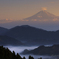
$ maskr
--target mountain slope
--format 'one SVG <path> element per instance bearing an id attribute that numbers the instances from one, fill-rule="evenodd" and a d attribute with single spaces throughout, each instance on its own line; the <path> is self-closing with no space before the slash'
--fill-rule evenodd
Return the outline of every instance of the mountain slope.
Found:
<path id="1" fill-rule="evenodd" d="M 23 20 L 35 21 L 52 21 L 59 20 L 59 17 L 52 14 L 46 11 L 41 11 L 36 14 L 32 16 L 25 19 Z"/>
<path id="2" fill-rule="evenodd" d="M 12 37 L 22 42 L 27 44 L 28 45 L 33 45 L 46 44 L 58 44 L 59 42 L 59 31 L 48 31 L 41 29 L 40 29 L 26 25 L 22 25 L 24 26 L 17 26 L 9 30 L 5 35 Z"/>
<path id="3" fill-rule="evenodd" d="M 14 51 L 12 52 L 7 48 L 6 48 L 2 46 L 0 46 L 0 59 L 25 59 L 21 57 L 18 53 L 16 55 Z"/>
<path id="4" fill-rule="evenodd" d="M 15 45 L 15 46 L 19 45 L 23 45 L 24 44 L 19 41 L 13 38 L 6 36 L 0 36 L 0 45 Z"/>
<path id="5" fill-rule="evenodd" d="M 44 33 L 47 32 L 47 31 L 33 27 L 26 25 L 23 26 L 17 26 L 9 30 L 6 34 L 10 36 L 15 37 L 15 38 L 18 37 L 22 39 L 22 38 L 27 40 L 28 39 L 32 38 L 32 36 L 34 40 L 34 37 L 38 37 L 37 33 L 38 35 L 40 31 L 40 33 L 44 32 Z M 40 34 L 40 35 L 41 35 L 42 34 Z"/>
<path id="6" fill-rule="evenodd" d="M 52 45 L 54 46 L 47 47 L 43 46 L 39 46 L 39 47 L 33 50 L 29 50 L 31 51 L 28 50 L 25 50 L 21 53 L 24 54 L 28 54 L 41 55 L 59 55 L 59 45 Z"/>
<path id="7" fill-rule="evenodd" d="M 7 32 L 8 30 L 8 29 L 1 27 L 0 28 L 0 35 L 1 35 Z"/>

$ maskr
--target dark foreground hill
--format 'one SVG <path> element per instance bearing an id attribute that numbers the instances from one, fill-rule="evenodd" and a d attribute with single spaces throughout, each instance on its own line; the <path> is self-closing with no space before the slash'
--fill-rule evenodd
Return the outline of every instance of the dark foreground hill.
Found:
<path id="1" fill-rule="evenodd" d="M 13 38 L 6 36 L 0 36 L 0 45 L 13 45 L 17 46 L 18 45 L 24 45 L 24 44 L 17 40 Z"/>
<path id="2" fill-rule="evenodd" d="M 0 35 L 1 35 L 7 32 L 8 30 L 8 29 L 1 27 L 0 28 Z"/>
<path id="3" fill-rule="evenodd" d="M 0 59 L 22 59 L 20 55 L 19 56 L 18 52 L 16 56 L 14 50 L 12 53 L 8 48 L 4 48 L 3 46 L 0 46 Z"/>
<path id="4" fill-rule="evenodd" d="M 58 44 L 59 42 L 59 31 L 48 31 L 41 29 L 30 26 L 26 25 L 21 25 L 23 26 L 17 26 L 13 28 L 12 28 L 7 32 L 4 34 L 6 35 L 14 38 L 18 40 L 27 44 L 28 45 L 33 45 L 46 44 Z"/>
<path id="5" fill-rule="evenodd" d="M 12 53 L 8 48 L 4 48 L 3 46 L 0 46 L 0 59 L 26 59 L 24 56 L 23 58 L 17 53 L 16 55 L 14 51 Z M 29 56 L 29 59 L 35 59 L 31 56 Z M 41 59 L 42 59 L 42 58 L 41 57 Z"/>
<path id="6" fill-rule="evenodd" d="M 47 47 L 43 46 L 39 46 L 39 47 L 33 50 L 29 50 L 31 51 L 28 50 L 25 50 L 21 53 L 24 54 L 28 54 L 41 55 L 59 55 L 59 45 L 52 45 L 54 46 Z"/>

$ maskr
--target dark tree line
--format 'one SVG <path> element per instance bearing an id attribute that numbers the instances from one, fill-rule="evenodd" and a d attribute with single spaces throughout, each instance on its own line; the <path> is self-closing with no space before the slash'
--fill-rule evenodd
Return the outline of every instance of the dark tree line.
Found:
<path id="1" fill-rule="evenodd" d="M 14 51 L 12 53 L 8 48 L 4 48 L 3 46 L 0 46 L 0 59 L 26 59 L 24 56 L 23 58 L 17 53 L 16 55 Z M 29 59 L 35 59 L 31 56 L 29 56 Z"/>
<path id="2" fill-rule="evenodd" d="M 12 53 L 8 48 L 4 48 L 3 46 L 0 46 L 0 59 L 24 59 L 17 53 L 16 55 L 14 51 Z"/>

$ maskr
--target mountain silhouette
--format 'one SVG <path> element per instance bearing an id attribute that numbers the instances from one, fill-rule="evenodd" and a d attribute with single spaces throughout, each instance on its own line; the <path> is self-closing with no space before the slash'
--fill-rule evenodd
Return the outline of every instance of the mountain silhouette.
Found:
<path id="1" fill-rule="evenodd" d="M 0 35 L 1 35 L 7 32 L 9 30 L 6 28 L 0 27 Z"/>
<path id="2" fill-rule="evenodd" d="M 41 11 L 34 15 L 23 20 L 35 21 L 54 21 L 59 19 L 59 17 L 52 14 L 44 10 L 45 11 Z"/>
<path id="3" fill-rule="evenodd" d="M 4 34 L 10 37 L 12 37 L 22 42 L 27 44 L 28 45 L 33 45 L 46 44 L 58 44 L 59 42 L 59 30 L 57 31 L 48 31 L 41 29 L 37 28 L 27 25 L 23 25 L 21 26 L 17 26 L 10 29 L 9 30 L 9 31 Z"/>
<path id="4" fill-rule="evenodd" d="M 19 45 L 24 45 L 24 44 L 17 40 L 11 37 L 5 36 L 0 36 L 0 45 L 4 45 L 2 46 L 7 45 L 19 46 L 17 45 L 21 46 Z"/>
<path id="5" fill-rule="evenodd" d="M 6 26 L 4 27 L 9 28 L 19 25 L 29 25 L 40 28 L 47 30 L 51 31 L 49 30 L 53 31 L 54 29 L 54 31 L 59 29 L 59 25 L 58 27 L 59 23 L 59 16 L 55 16 L 55 15 L 49 12 L 45 11 L 41 11 L 37 13 L 32 16 L 27 18 L 14 21 L 12 21 L 8 23 L 6 23 L 0 24 L 2 26 Z M 8 26 L 8 24 L 9 24 L 9 25 Z"/>
<path id="6" fill-rule="evenodd" d="M 27 51 L 27 49 L 22 52 L 21 54 L 28 54 L 41 55 L 59 55 L 59 45 L 55 45 L 46 47 L 43 45 L 41 46 L 39 46 L 39 47 L 29 51 L 28 49 Z"/>

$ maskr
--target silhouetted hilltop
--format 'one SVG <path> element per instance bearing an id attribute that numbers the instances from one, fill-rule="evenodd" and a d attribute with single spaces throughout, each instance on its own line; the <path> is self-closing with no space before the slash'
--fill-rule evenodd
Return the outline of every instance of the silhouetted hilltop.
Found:
<path id="1" fill-rule="evenodd" d="M 59 31 L 48 31 L 41 29 L 37 28 L 27 25 L 23 25 L 21 26 L 17 26 L 13 28 L 10 29 L 5 35 L 12 37 L 25 43 L 28 45 L 33 45 L 46 44 L 58 44 L 59 42 Z"/>
<path id="2" fill-rule="evenodd" d="M 49 46 L 47 47 L 43 46 L 39 46 L 39 47 L 33 50 L 29 50 L 31 51 L 28 50 L 25 50 L 21 53 L 24 54 L 28 54 L 41 55 L 59 55 L 59 45 L 52 45 L 54 46 Z M 26 51 L 26 52 L 25 53 L 25 51 Z"/>
<path id="3" fill-rule="evenodd" d="M 28 26 L 24 25 L 22 26 L 17 26 L 13 28 L 10 29 L 6 34 L 6 35 L 14 37 L 18 36 L 17 37 L 25 39 L 25 38 L 28 39 L 26 38 L 30 39 L 32 37 L 38 37 L 37 33 L 38 34 L 42 35 L 40 34 L 43 33 L 44 33 L 48 31 L 44 30 L 33 27 L 26 25 Z M 43 34 L 43 35 L 44 35 L 45 34 Z"/>
<path id="4" fill-rule="evenodd" d="M 16 45 L 14 46 L 20 45 L 24 45 L 24 44 L 17 40 L 13 38 L 6 36 L 0 36 L 0 46 L 3 45 Z"/>
<path id="5" fill-rule="evenodd" d="M 7 32 L 9 30 L 6 28 L 0 27 L 0 35 L 1 35 Z"/>
<path id="6" fill-rule="evenodd" d="M 0 59 L 26 59 L 24 56 L 23 58 L 17 53 L 16 55 L 14 51 L 12 53 L 8 48 L 4 48 L 3 46 L 0 46 Z M 28 59 L 35 59 L 31 56 L 30 55 Z M 41 59 L 42 59 L 42 58 L 41 57 Z"/>
<path id="7" fill-rule="evenodd" d="M 3 46 L 0 46 L 0 59 L 23 59 L 17 52 L 17 56 L 14 51 L 12 53 L 8 48 L 4 48 Z"/>

